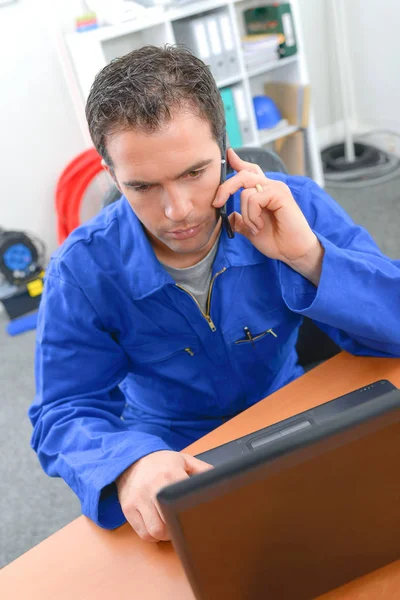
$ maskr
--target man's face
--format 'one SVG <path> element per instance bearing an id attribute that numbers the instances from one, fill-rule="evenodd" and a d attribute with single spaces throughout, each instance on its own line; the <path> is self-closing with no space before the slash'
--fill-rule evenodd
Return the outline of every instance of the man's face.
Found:
<path id="1" fill-rule="evenodd" d="M 207 247 L 216 228 L 217 220 L 216 210 L 212 205 L 220 182 L 221 154 L 219 146 L 212 136 L 210 124 L 191 113 L 182 112 L 155 133 L 147 134 L 134 130 L 124 131 L 110 137 L 107 148 L 112 161 L 115 179 L 121 191 L 126 197 L 135 213 L 147 231 L 157 254 L 165 258 L 175 253 L 195 255 Z"/>

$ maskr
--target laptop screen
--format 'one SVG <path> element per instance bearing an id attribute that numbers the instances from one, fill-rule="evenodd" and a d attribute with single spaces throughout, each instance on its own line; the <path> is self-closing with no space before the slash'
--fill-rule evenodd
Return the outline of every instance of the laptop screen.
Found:
<path id="1" fill-rule="evenodd" d="M 400 482 L 398 462 L 400 447 L 400 392 L 397 390 L 348 411 L 318 428 L 306 427 L 296 435 L 282 438 L 247 456 L 161 490 L 158 499 L 172 533 L 173 540 L 197 599 L 214 600 L 225 598 L 232 600 L 270 598 L 274 600 L 309 600 L 394 560 L 400 558 Z"/>

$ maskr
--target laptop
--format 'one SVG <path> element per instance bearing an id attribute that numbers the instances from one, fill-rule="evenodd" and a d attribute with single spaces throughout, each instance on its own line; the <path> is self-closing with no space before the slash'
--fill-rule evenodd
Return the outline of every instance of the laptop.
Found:
<path id="1" fill-rule="evenodd" d="M 306 428 L 316 427 L 339 415 L 350 408 L 357 406 L 395 389 L 392 383 L 387 380 L 379 380 L 342 396 L 277 423 L 197 455 L 198 458 L 215 466 L 251 453 L 270 443 L 287 436 L 292 436 Z"/>
<path id="2" fill-rule="evenodd" d="M 381 395 L 375 393 L 381 382 L 375 382 L 373 397 L 346 408 L 320 423 L 302 427 L 293 433 L 280 436 L 263 444 L 258 444 L 238 457 L 221 462 L 213 469 L 164 488 L 159 492 L 157 498 L 171 532 L 173 541 L 197 600 L 264 600 L 310 600 L 354 579 L 400 558 L 400 471 L 399 467 L 400 435 L 400 390 L 394 388 Z M 308 410 L 302 417 L 313 418 Z"/>

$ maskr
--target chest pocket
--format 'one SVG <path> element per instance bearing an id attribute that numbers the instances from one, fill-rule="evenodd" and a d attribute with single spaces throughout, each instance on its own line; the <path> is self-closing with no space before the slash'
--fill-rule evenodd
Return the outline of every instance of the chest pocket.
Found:
<path id="1" fill-rule="evenodd" d="M 200 345 L 196 336 L 181 336 L 174 337 L 173 335 L 163 338 L 159 337 L 148 343 L 136 346 L 131 346 L 126 348 L 132 363 L 141 365 L 168 362 L 181 359 L 190 358 L 195 358 L 199 351 Z"/>
<path id="2" fill-rule="evenodd" d="M 229 346 L 233 363 L 236 371 L 242 382 L 242 386 L 247 392 L 250 403 L 265 396 L 272 382 L 283 367 L 293 349 L 297 334 L 298 316 L 282 307 L 270 311 L 261 312 L 261 311 L 245 313 L 231 327 L 229 331 Z"/>
<path id="3" fill-rule="evenodd" d="M 292 319 L 293 313 L 280 308 L 264 313 L 251 314 L 247 317 L 245 314 L 231 327 L 227 333 L 228 342 L 236 346 L 255 346 L 268 339 L 273 344 L 279 343 L 281 336 L 285 336 L 287 326 L 290 326 Z"/>
<path id="4" fill-rule="evenodd" d="M 248 326 L 244 326 L 243 330 L 244 334 L 244 337 L 234 342 L 236 344 L 250 344 L 254 345 L 267 335 L 272 335 L 276 339 L 279 337 L 272 327 L 260 333 L 254 334 Z"/>

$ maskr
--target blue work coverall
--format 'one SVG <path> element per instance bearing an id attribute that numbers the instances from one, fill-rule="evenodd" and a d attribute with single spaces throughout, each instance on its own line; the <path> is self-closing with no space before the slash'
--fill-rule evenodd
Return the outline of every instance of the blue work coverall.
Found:
<path id="1" fill-rule="evenodd" d="M 51 476 L 61 476 L 80 498 L 83 513 L 103 527 L 115 528 L 125 521 L 118 499 L 114 480 L 133 462 L 154 451 L 169 449 L 179 450 L 302 374 L 297 362 L 295 346 L 303 315 L 310 317 L 342 348 L 357 355 L 400 356 L 400 264 L 383 255 L 366 231 L 353 223 L 349 217 L 324 191 L 307 178 L 272 173 L 267 176 L 286 182 L 325 251 L 319 288 L 283 263 L 265 257 L 241 234 L 230 241 L 223 230 L 214 262 L 206 315 L 189 293 L 178 287 L 156 257 L 140 223 L 124 197 L 71 234 L 52 259 L 47 272 L 37 331 L 36 376 L 37 394 L 28 414 L 34 427 L 32 444 L 45 471 Z M 231 208 L 240 211 L 240 191 L 231 198 Z M 254 339 L 249 342 L 243 328 L 248 327 Z"/>

